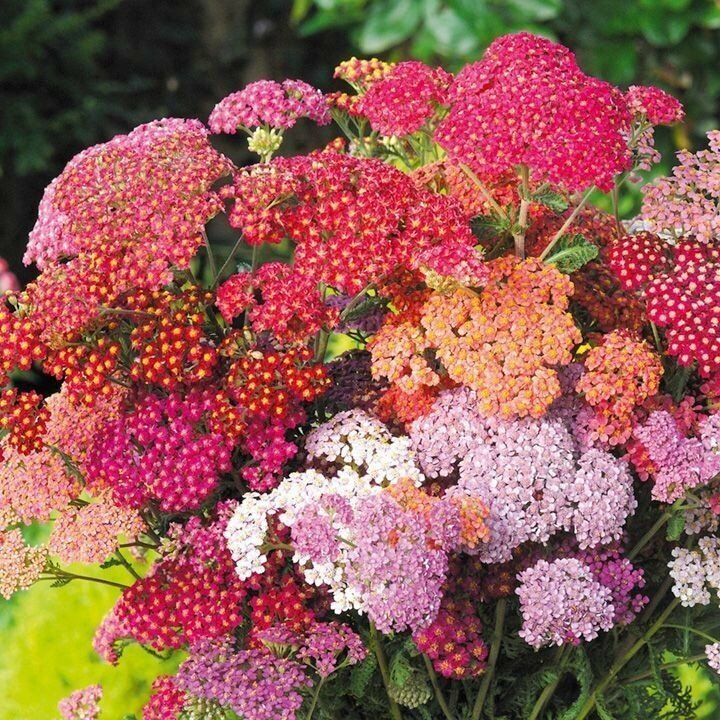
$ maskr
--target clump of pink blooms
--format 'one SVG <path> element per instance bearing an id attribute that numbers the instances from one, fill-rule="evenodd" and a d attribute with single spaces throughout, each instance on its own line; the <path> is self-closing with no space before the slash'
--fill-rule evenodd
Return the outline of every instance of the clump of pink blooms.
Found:
<path id="1" fill-rule="evenodd" d="M 235 134 L 240 127 L 253 128 L 265 125 L 279 129 L 287 129 L 293 127 L 299 118 L 307 117 L 321 126 L 330 122 L 329 110 L 321 92 L 301 80 L 286 80 L 281 83 L 270 80 L 260 80 L 250 84 L 240 91 L 230 94 L 218 103 L 210 114 L 208 125 L 212 133 Z"/>
<path id="2" fill-rule="evenodd" d="M 323 93 L 300 80 L 259 80 L 219 101 L 208 121 L 161 119 L 79 153 L 46 189 L 25 255 L 40 273 L 24 290 L 14 286 L 0 261 L 0 375 L 0 595 L 6 598 L 37 583 L 105 582 L 119 593 L 92 641 L 97 655 L 114 665 L 132 642 L 158 655 L 183 654 L 176 673 L 157 677 L 143 710 L 143 720 L 317 720 L 321 717 L 483 717 L 545 717 L 579 702 L 565 676 L 581 667 L 593 676 L 577 717 L 588 718 L 602 701 L 608 716 L 623 717 L 627 692 L 640 688 L 643 706 L 665 696 L 629 662 L 677 646 L 675 612 L 685 606 L 684 626 L 719 598 L 720 584 L 720 229 L 718 218 L 720 133 L 709 133 L 709 149 L 682 153 L 673 174 L 646 187 L 641 218 L 629 222 L 586 205 L 597 190 L 614 193 L 657 160 L 653 129 L 684 120 L 681 104 L 658 88 L 633 86 L 624 91 L 585 73 L 569 48 L 525 32 L 497 38 L 479 60 L 452 74 L 424 63 L 350 59 L 335 70 L 354 92 Z M 303 156 L 278 157 L 281 142 L 302 117 L 322 126 L 334 119 L 349 139 L 332 141 Z M 66 720 L 99 720 L 100 686 L 91 686 L 60 702 Z M 240 168 L 213 148 L 210 136 L 242 133 L 259 162 Z M 704 626 L 688 653 L 720 669 L 720 649 Z M 214 228 L 222 223 L 239 239 L 217 253 Z M 59 384 L 47 397 L 28 384 L 41 373 Z M 42 544 L 27 543 L 34 522 L 51 524 Z"/>
<path id="3" fill-rule="evenodd" d="M 91 685 L 86 688 L 74 692 L 58 704 L 58 709 L 61 715 L 64 720 L 98 720 L 100 712 L 99 702 L 102 698 L 102 688 L 98 685 Z"/>

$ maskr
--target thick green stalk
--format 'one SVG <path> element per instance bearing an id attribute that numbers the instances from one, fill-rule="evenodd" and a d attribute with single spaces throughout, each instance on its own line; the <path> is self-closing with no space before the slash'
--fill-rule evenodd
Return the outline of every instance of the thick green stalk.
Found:
<path id="1" fill-rule="evenodd" d="M 543 690 L 541 694 L 538 698 L 527 720 L 537 720 L 540 716 L 548 702 L 555 692 L 563 675 L 563 669 L 568 655 L 566 646 L 560 648 L 560 651 L 556 657 L 556 660 L 559 665 L 558 674 Z"/>
<path id="2" fill-rule="evenodd" d="M 427 672 L 433 687 L 436 699 L 444 715 L 447 720 L 454 720 L 454 717 L 448 705 L 438 681 L 438 679 L 431 662 L 427 655 L 422 655 Z"/>
<path id="3" fill-rule="evenodd" d="M 542 261 L 549 255 L 554 246 L 566 232 L 575 220 L 577 216 L 584 207 L 589 199 L 594 189 L 594 186 L 587 190 L 585 194 L 565 221 L 559 230 L 555 234 L 539 257 Z"/>
<path id="4" fill-rule="evenodd" d="M 394 720 L 402 720 L 402 715 L 398 705 L 392 698 L 390 694 L 390 677 L 389 670 L 378 632 L 372 620 L 370 623 L 370 631 L 373 649 L 377 660 L 381 675 L 388 699 L 390 712 Z"/>
<path id="5" fill-rule="evenodd" d="M 476 697 L 471 716 L 471 720 L 479 720 L 481 715 L 497 662 L 502 641 L 505 619 L 507 602 L 505 598 L 501 598 L 497 603 L 495 617 L 495 623 L 488 660 L 488 664 L 480 688 Z"/>
<path id="6" fill-rule="evenodd" d="M 632 647 L 615 660 L 609 671 L 593 691 L 574 720 L 584 720 L 594 709 L 598 698 L 607 688 L 617 676 L 622 669 L 649 641 L 663 626 L 665 622 L 680 602 L 678 598 L 674 598 L 649 629 Z"/>

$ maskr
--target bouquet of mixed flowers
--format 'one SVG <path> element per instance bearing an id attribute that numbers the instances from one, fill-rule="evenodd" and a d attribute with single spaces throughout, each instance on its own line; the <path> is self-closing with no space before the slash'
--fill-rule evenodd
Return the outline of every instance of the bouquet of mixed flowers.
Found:
<path id="1" fill-rule="evenodd" d="M 701 663 L 720 671 L 720 481 L 720 132 L 709 133 L 709 150 L 681 153 L 672 175 L 645 186 L 640 216 L 623 222 L 618 209 L 621 191 L 658 161 L 653 128 L 682 120 L 680 103 L 657 88 L 632 86 L 626 92 L 583 73 L 568 48 L 523 32 L 500 38 L 456 76 L 421 63 L 350 59 L 335 71 L 353 90 L 325 95 L 300 80 L 258 81 L 220 101 L 207 122 L 164 118 L 76 155 L 45 191 L 24 259 L 41 272 L 23 291 L 8 291 L 0 308 L 0 365 L 7 383 L 0 397 L 0 593 L 6 597 L 35 583 L 105 582 L 118 587 L 118 600 L 97 630 L 94 650 L 113 664 L 130 642 L 161 655 L 181 653 L 178 674 L 156 678 L 143 720 L 216 718 L 254 720 L 557 718 L 693 718 L 693 698 L 672 671 L 680 663 Z M 284 134 L 303 117 L 323 126 L 334 120 L 344 136 L 304 156 L 278 157 Z M 245 133 L 259 163 L 241 169 L 212 146 L 211 135 Z M 93 685 L 60 702 L 63 718 L 97 719 L 102 689 Z M 58 384 L 47 398 L 13 377 L 35 366 Z M 209 242 L 206 225 L 224 222 L 235 230 L 235 245 Z M 24 525 L 50 521 L 52 530 L 42 546 L 26 543 Z M 602 212 L 588 202 L 604 192 L 614 212 Z"/>

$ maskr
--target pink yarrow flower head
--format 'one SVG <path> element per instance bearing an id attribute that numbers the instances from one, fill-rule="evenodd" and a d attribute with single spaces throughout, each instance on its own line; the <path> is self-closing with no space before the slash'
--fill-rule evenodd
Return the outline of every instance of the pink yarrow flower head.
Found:
<path id="1" fill-rule="evenodd" d="M 631 156 L 627 143 L 631 117 L 622 93 L 609 84 L 586 75 L 577 66 L 574 56 L 567 48 L 529 33 L 519 33 L 499 38 L 492 43 L 481 61 L 466 66 L 459 74 L 450 89 L 450 111 L 439 126 L 435 137 L 453 161 L 466 164 L 482 177 L 499 178 L 519 165 L 527 165 L 534 183 L 550 182 L 571 191 L 579 191 L 594 185 L 604 190 L 609 190 L 617 173 L 628 168 Z"/>
<path id="2" fill-rule="evenodd" d="M 615 613 L 611 590 L 599 582 L 588 565 L 574 558 L 563 558 L 549 562 L 542 560 L 518 575 L 520 585 L 517 590 L 523 622 L 519 635 L 529 644 L 537 649 L 549 645 L 579 644 L 583 640 L 590 641 L 596 638 L 601 630 L 612 629 Z"/>
<path id="3" fill-rule="evenodd" d="M 657 87 L 651 86 L 633 86 L 628 87 L 625 97 L 630 112 L 635 116 L 644 116 L 651 125 L 669 125 L 683 120 L 685 114 L 681 103 L 675 98 Z"/>
<path id="4" fill-rule="evenodd" d="M 673 169 L 671 177 L 662 177 L 643 187 L 644 197 L 641 216 L 647 230 L 660 234 L 665 233 L 675 237 L 694 238 L 697 242 L 713 246 L 720 237 L 720 129 L 708 133 L 708 149 L 694 153 L 684 150 L 677 154 L 678 163 Z"/>
<path id="5" fill-rule="evenodd" d="M 453 77 L 441 68 L 432 68 L 419 61 L 400 62 L 383 78 L 373 83 L 357 103 L 357 110 L 368 118 L 373 129 L 384 135 L 404 135 L 416 132 L 433 116 L 437 106 L 445 102 L 448 89 Z"/>
<path id="6" fill-rule="evenodd" d="M 58 708 L 63 720 L 95 720 L 99 717 L 100 711 L 99 703 L 102 698 L 102 689 L 100 685 L 91 685 L 86 688 L 74 692 L 66 698 L 59 702 Z"/>
<path id="7" fill-rule="evenodd" d="M 235 134 L 239 128 L 254 128 L 266 125 L 278 129 L 287 129 L 293 127 L 299 118 L 306 117 L 321 125 L 329 124 L 331 118 L 327 104 L 322 93 L 302 80 L 286 80 L 281 83 L 270 80 L 259 80 L 248 85 L 243 89 L 227 96 L 216 105 L 209 117 L 208 122 L 211 132 L 218 134 Z"/>

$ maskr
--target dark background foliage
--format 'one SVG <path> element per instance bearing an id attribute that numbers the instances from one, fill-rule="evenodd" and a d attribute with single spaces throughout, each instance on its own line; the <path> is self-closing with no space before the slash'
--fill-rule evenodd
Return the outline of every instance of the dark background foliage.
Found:
<path id="1" fill-rule="evenodd" d="M 77 151 L 159 116 L 206 117 L 217 99 L 259 77 L 299 77 L 327 89 L 335 63 L 354 53 L 399 59 L 410 56 L 456 69 L 463 63 L 477 58 L 493 37 L 523 28 L 558 38 L 576 50 L 584 69 L 623 86 L 635 83 L 656 83 L 677 94 L 687 106 L 688 122 L 660 140 L 663 150 L 698 145 L 707 130 L 720 124 L 720 4 L 715 0 L 414 0 L 76 0 L 3 0 L 0 4 L 0 252 L 24 281 L 32 274 L 19 263 L 43 188 Z M 310 141 L 300 129 L 285 150 L 300 149 Z M 226 148 L 236 154 L 239 142 Z"/>

